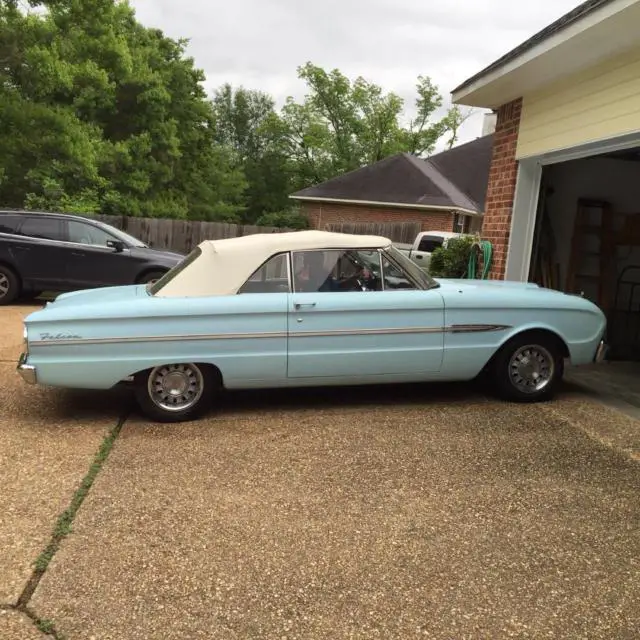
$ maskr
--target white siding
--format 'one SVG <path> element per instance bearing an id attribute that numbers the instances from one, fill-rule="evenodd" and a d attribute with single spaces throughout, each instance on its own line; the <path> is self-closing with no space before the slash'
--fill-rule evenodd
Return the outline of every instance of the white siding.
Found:
<path id="1" fill-rule="evenodd" d="M 537 92 L 524 96 L 517 150 L 517 158 L 530 157 L 590 142 L 609 139 L 621 135 L 640 131 L 640 46 L 622 55 L 615 57 Z"/>

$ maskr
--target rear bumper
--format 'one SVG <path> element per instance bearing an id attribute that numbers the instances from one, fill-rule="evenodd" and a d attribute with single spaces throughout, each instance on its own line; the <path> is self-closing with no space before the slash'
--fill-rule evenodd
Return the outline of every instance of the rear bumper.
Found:
<path id="1" fill-rule="evenodd" d="M 608 353 L 608 346 L 603 339 L 601 340 L 597 348 L 593 359 L 594 363 L 599 363 L 603 362 L 606 358 Z"/>
<path id="2" fill-rule="evenodd" d="M 17 370 L 20 375 L 27 383 L 32 384 L 37 384 L 37 372 L 36 367 L 27 363 L 27 356 L 25 353 L 21 353 L 17 367 Z"/>

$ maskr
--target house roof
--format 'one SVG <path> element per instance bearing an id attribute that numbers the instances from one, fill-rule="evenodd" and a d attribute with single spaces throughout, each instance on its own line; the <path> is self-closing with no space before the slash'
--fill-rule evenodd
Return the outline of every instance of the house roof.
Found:
<path id="1" fill-rule="evenodd" d="M 505 65 L 546 40 L 552 36 L 605 5 L 609 4 L 615 0 L 587 0 L 575 8 L 522 43 L 471 77 L 466 80 L 453 90 L 452 93 L 456 93 L 464 89 L 483 77 Z"/>
<path id="2" fill-rule="evenodd" d="M 407 153 L 396 154 L 371 165 L 352 171 L 317 185 L 312 186 L 292 194 L 291 198 L 301 200 L 352 203 L 384 204 L 423 209 L 448 209 L 477 215 L 483 212 L 493 144 L 493 134 L 491 134 L 430 157 L 425 160 Z"/>
<path id="3" fill-rule="evenodd" d="M 437 170 L 448 177 L 450 181 L 472 201 L 479 212 L 484 212 L 488 182 L 493 150 L 494 134 L 490 134 L 435 155 L 425 161 L 434 165 Z"/>

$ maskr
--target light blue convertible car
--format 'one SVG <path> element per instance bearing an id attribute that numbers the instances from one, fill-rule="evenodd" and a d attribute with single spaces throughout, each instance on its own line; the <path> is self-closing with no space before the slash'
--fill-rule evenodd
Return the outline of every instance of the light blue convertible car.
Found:
<path id="1" fill-rule="evenodd" d="M 210 405 L 220 389 L 261 388 L 437 381 L 466 381 L 484 375 L 504 399 L 533 402 L 550 398 L 562 377 L 565 358 L 578 365 L 604 359 L 605 316 L 599 308 L 584 298 L 538 287 L 534 284 L 467 280 L 434 280 L 397 250 L 387 238 L 313 231 L 254 235 L 200 243 L 183 261 L 154 284 L 114 287 L 67 293 L 25 318 L 24 350 L 17 368 L 27 382 L 60 387 L 107 389 L 121 382 L 133 383 L 140 408 L 151 418 L 160 421 L 192 420 Z"/>

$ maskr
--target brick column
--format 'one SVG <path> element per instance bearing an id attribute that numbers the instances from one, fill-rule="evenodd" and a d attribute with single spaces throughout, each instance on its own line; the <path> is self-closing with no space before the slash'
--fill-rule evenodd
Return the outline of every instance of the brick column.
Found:
<path id="1" fill-rule="evenodd" d="M 493 258 L 490 279 L 503 279 L 505 274 L 507 253 L 510 233 L 512 213 L 516 185 L 518 165 L 516 158 L 516 151 L 522 105 L 522 98 L 501 106 L 498 110 L 492 157 L 482 229 L 482 237 L 493 244 Z"/>

